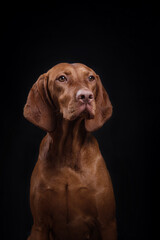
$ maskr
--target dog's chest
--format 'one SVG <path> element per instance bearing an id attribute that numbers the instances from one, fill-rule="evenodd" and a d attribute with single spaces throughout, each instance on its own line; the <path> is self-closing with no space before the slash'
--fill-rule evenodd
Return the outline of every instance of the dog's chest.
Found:
<path id="1" fill-rule="evenodd" d="M 40 180 L 38 186 L 35 190 L 35 199 L 38 199 L 38 205 L 36 205 L 38 212 L 42 214 L 42 218 L 48 219 L 48 223 L 53 230 L 55 235 L 61 239 L 93 239 L 89 237 L 92 235 L 98 234 L 96 230 L 94 233 L 95 225 L 95 219 L 97 218 L 97 214 L 95 200 L 95 192 L 92 186 L 92 182 L 87 178 L 81 174 L 77 173 L 73 170 L 69 168 L 65 168 L 61 170 L 63 171 L 56 172 L 53 176 L 46 179 L 44 178 Z M 68 238 L 65 237 L 68 236 Z"/>
<path id="2" fill-rule="evenodd" d="M 43 195 L 43 198 L 48 198 L 49 203 L 55 211 L 59 209 L 60 210 L 67 208 L 73 212 L 76 211 L 80 211 L 77 209 L 81 209 L 81 211 L 89 212 L 95 211 L 89 207 L 92 200 L 93 203 L 95 194 L 92 182 L 94 181 L 88 179 L 85 175 L 80 174 L 69 168 L 65 168 L 61 171 L 57 172 L 51 176 L 49 180 L 49 178 L 45 179 L 44 178 L 40 180 L 38 189 L 37 190 L 39 194 Z M 71 211 L 70 214 L 72 214 Z"/>
<path id="3" fill-rule="evenodd" d="M 75 172 L 67 167 L 64 171 L 61 171 L 52 176 L 50 180 L 45 181 L 43 180 L 39 185 L 37 191 L 37 195 L 39 199 L 39 207 L 43 206 L 42 207 L 45 213 L 50 215 L 52 219 L 54 229 L 58 231 L 58 232 L 65 231 L 66 227 L 72 229 L 76 229 L 76 225 L 78 226 L 82 225 L 82 229 L 86 229 L 86 233 L 88 228 L 88 224 L 93 226 L 93 219 L 96 219 L 97 215 L 95 200 L 95 192 L 93 187 L 91 181 L 86 181 L 85 177 L 80 174 Z M 39 209 L 40 212 L 42 209 Z"/>

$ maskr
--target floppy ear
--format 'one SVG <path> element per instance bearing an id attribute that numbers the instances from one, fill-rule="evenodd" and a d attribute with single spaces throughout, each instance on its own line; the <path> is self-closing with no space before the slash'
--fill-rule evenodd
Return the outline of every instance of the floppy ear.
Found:
<path id="1" fill-rule="evenodd" d="M 48 87 L 48 78 L 47 74 L 44 74 L 40 76 L 36 82 L 32 87 L 29 93 L 26 104 L 24 108 L 24 116 L 27 120 L 46 131 L 49 132 L 53 131 L 55 127 L 55 118 L 54 113 L 55 107 L 52 102 L 49 92 Z"/>
<path id="2" fill-rule="evenodd" d="M 94 131 L 98 129 L 111 117 L 112 113 L 112 105 L 110 101 L 109 97 L 106 91 L 102 85 L 101 81 L 98 75 L 97 89 L 97 93 L 95 101 L 96 101 L 96 108 L 95 115 L 94 119 L 86 120 L 85 119 L 85 124 L 86 130 L 90 132 Z"/>

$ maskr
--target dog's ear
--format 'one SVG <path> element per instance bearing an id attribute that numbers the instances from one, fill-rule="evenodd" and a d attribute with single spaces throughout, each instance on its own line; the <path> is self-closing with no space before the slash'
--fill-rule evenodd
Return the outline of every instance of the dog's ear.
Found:
<path id="1" fill-rule="evenodd" d="M 29 121 L 39 127 L 48 132 L 50 132 L 54 131 L 55 127 L 55 117 L 54 115 L 55 107 L 50 97 L 50 94 L 48 88 L 48 78 L 47 74 L 42 74 L 38 79 L 32 87 L 29 93 L 24 109 L 24 117 Z"/>
<path id="2" fill-rule="evenodd" d="M 94 119 L 86 120 L 85 119 L 85 124 L 86 130 L 90 132 L 94 131 L 98 129 L 111 117 L 112 113 L 112 105 L 110 101 L 109 97 L 106 91 L 102 85 L 101 81 L 98 75 L 97 77 L 97 92 L 95 102 L 96 100 L 96 108 L 95 115 Z"/>

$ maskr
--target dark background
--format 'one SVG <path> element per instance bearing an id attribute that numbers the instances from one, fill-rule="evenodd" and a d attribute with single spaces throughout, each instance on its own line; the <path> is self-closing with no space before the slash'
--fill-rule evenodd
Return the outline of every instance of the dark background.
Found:
<path id="1" fill-rule="evenodd" d="M 48 5 L 43 4 L 30 8 L 24 3 L 23 7 L 7 6 L 2 9 L 1 32 L 1 58 L 2 62 L 1 79 L 1 107 L 3 124 L 2 133 L 4 132 L 1 165 L 1 181 L 3 229 L 2 234 L 4 239 L 21 240 L 26 239 L 31 229 L 32 221 L 29 205 L 29 185 L 30 177 L 38 155 L 39 144 L 45 133 L 27 121 L 23 117 L 23 109 L 29 90 L 40 75 L 59 62 L 81 62 L 92 68 L 99 74 L 113 105 L 113 116 L 103 127 L 95 133 L 112 178 L 117 206 L 118 240 L 152 239 L 152 210 L 151 205 L 152 197 L 152 181 L 154 158 L 153 150 L 155 138 L 153 134 L 153 126 L 158 125 L 157 118 L 157 112 L 152 109 L 157 104 L 158 92 L 155 87 L 152 72 L 152 63 L 151 48 L 154 28 L 152 20 L 153 19 L 152 6 L 148 4 L 125 6 L 95 3 L 91 1 L 84 3 L 78 2 L 75 4 L 56 4 Z"/>

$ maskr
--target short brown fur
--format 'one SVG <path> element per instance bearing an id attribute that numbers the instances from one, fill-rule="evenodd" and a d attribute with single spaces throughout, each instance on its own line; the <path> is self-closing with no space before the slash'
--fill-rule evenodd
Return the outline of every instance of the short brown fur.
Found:
<path id="1" fill-rule="evenodd" d="M 27 102 L 24 108 L 24 115 L 29 121 L 47 131 L 47 134 L 42 141 L 40 147 L 38 160 L 32 174 L 30 192 L 30 204 L 34 222 L 31 233 L 28 240 L 83 240 L 87 239 L 96 240 L 117 240 L 115 210 L 115 202 L 111 179 L 100 151 L 97 141 L 91 134 L 91 132 L 101 127 L 110 117 L 112 113 L 112 106 L 107 93 L 103 87 L 99 77 L 93 70 L 82 64 L 77 63 L 75 64 L 62 63 L 55 66 L 45 74 L 41 75 L 30 91 L 28 97 Z M 91 96 L 87 103 L 83 103 L 86 92 Z M 94 77 L 91 82 L 89 75 Z"/>

